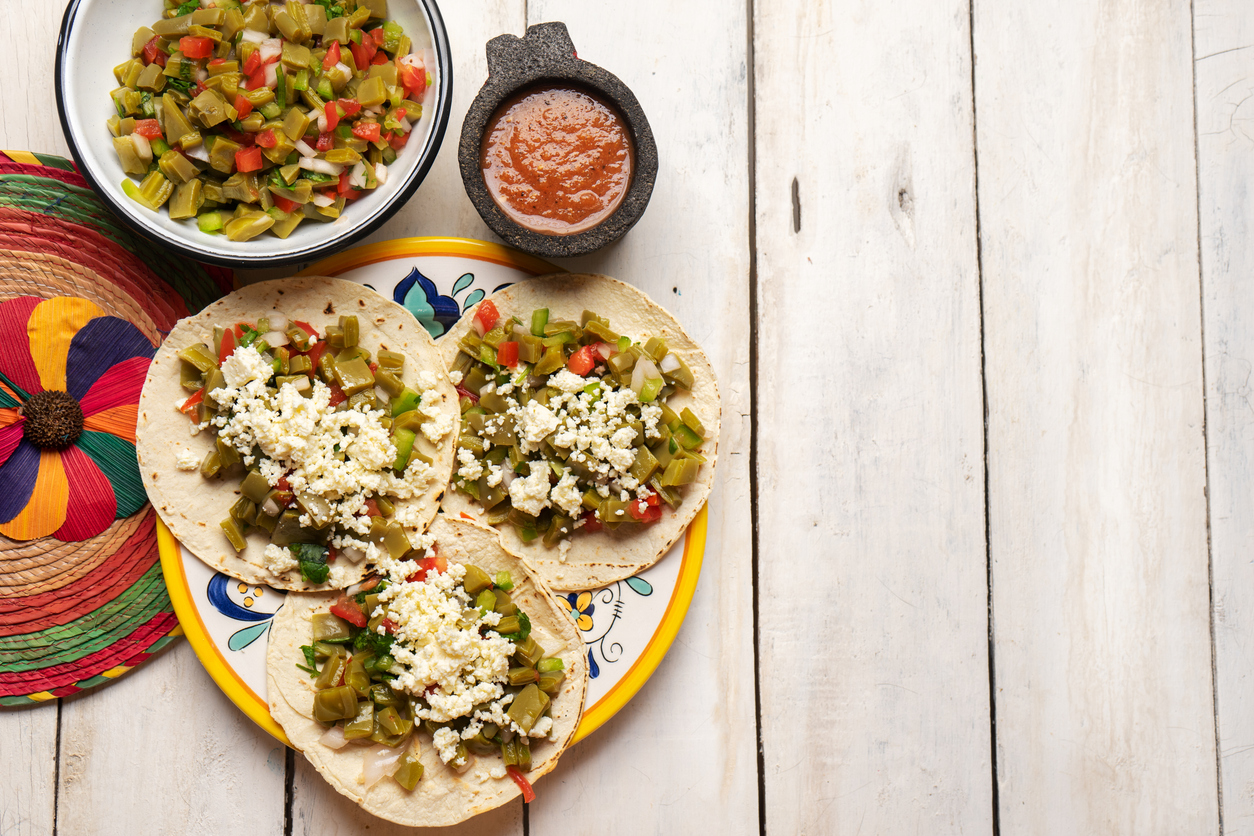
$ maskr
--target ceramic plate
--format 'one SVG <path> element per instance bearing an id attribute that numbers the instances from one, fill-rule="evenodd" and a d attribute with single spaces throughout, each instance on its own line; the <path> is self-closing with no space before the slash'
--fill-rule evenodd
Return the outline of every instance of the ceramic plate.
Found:
<path id="1" fill-rule="evenodd" d="M 683 539 L 658 563 L 640 574 L 600 589 L 564 594 L 561 599 L 587 642 L 591 678 L 584 716 L 574 740 L 579 741 L 608 720 L 636 694 L 656 668 L 674 640 L 695 591 L 705 546 L 707 511 L 703 507 Z M 493 243 L 451 238 L 410 238 L 359 247 L 314 264 L 302 274 L 334 276 L 359 282 L 404 305 L 438 340 L 466 309 L 498 288 L 536 275 L 561 271 L 554 265 Z M 272 618 L 282 605 L 284 592 L 263 586 L 249 585 L 212 570 L 179 545 L 162 524 L 158 532 L 162 564 L 174 608 L 192 646 L 214 680 L 249 717 L 286 744 L 282 729 L 270 718 L 265 697 L 265 639 Z"/>

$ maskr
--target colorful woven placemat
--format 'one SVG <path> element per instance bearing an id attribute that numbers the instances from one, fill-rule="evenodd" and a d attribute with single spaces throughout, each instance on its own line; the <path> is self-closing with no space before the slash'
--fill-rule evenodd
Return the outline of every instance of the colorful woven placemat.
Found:
<path id="1" fill-rule="evenodd" d="M 154 512 L 145 501 L 134 462 L 134 407 L 151 352 L 178 319 L 198 310 L 230 290 L 231 273 L 181 258 L 131 234 L 101 203 L 69 161 L 56 156 L 0 151 L 0 330 L 9 335 L 26 331 L 28 339 L 0 343 L 0 476 L 0 550 L 0 705 L 35 704 L 111 681 L 181 635 L 159 567 Z M 63 388 L 79 402 L 84 419 L 79 441 L 59 451 L 38 450 L 22 438 L 32 393 Z"/>

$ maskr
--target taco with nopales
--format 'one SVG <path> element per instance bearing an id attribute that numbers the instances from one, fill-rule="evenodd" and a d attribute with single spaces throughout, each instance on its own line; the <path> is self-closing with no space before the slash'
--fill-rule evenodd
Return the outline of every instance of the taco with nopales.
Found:
<path id="1" fill-rule="evenodd" d="M 269 281 L 244 287 L 176 324 L 151 364 L 141 396 L 137 424 L 137 451 L 142 478 L 153 506 L 181 544 L 214 569 L 241 580 L 295 590 L 343 588 L 367 576 L 367 553 L 400 556 L 430 524 L 453 466 L 457 396 L 428 332 L 405 309 L 361 285 L 336 279 L 313 277 Z"/>
<path id="2" fill-rule="evenodd" d="M 497 533 L 484 526 L 440 514 L 413 551 L 400 560 L 381 558 L 379 574 L 342 593 L 291 593 L 272 624 L 267 657 L 268 699 L 271 713 L 291 742 L 334 788 L 374 815 L 408 826 L 448 826 L 499 806 L 520 794 L 530 801 L 535 780 L 552 770 L 580 724 L 588 675 L 586 651 L 578 630 L 544 583 L 501 547 Z"/>
<path id="3" fill-rule="evenodd" d="M 528 279 L 498 291 L 467 312 L 439 344 L 460 397 L 462 420 L 454 475 L 442 506 L 448 514 L 469 513 L 500 531 L 504 547 L 524 558 L 554 589 L 593 589 L 635 574 L 656 562 L 674 544 L 704 505 L 713 484 L 720 430 L 718 386 L 709 360 L 673 317 L 636 288 L 600 274 L 562 274 Z"/>

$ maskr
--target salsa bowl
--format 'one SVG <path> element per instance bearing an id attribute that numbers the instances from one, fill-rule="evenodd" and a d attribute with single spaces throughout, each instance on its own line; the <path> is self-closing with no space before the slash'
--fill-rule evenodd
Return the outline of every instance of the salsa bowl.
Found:
<path id="1" fill-rule="evenodd" d="M 414 123 L 411 138 L 397 153 L 396 161 L 388 166 L 388 181 L 347 205 L 338 219 L 324 222 L 305 220 L 285 239 L 266 233 L 246 241 L 229 241 L 225 235 L 200 232 L 195 218 L 172 220 L 165 208 L 153 212 L 125 195 L 121 184 L 129 178 L 112 146 L 112 136 L 106 122 L 115 112 L 109 92 L 118 86 L 112 68 L 130 59 L 131 38 L 140 26 L 150 26 L 162 15 L 162 0 L 71 0 L 63 17 L 56 55 L 55 90 L 62 129 L 78 169 L 105 204 L 133 231 L 196 260 L 240 268 L 271 267 L 315 260 L 351 245 L 382 225 L 414 194 L 434 162 L 446 130 L 452 102 L 452 61 L 447 33 L 435 0 L 389 0 L 388 18 L 399 22 L 413 42 L 413 51 L 422 56 L 433 80 L 424 93 L 422 118 Z"/>

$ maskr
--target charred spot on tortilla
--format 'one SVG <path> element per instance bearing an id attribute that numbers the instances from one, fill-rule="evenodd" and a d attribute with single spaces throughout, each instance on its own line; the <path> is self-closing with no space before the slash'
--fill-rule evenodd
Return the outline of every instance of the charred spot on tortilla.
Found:
<path id="1" fill-rule="evenodd" d="M 328 302 L 323 312 L 323 313 L 327 315 L 331 315 L 335 313 L 333 303 Z"/>

